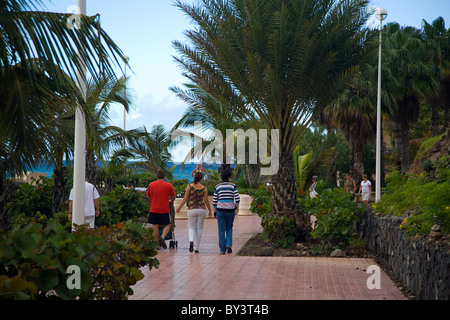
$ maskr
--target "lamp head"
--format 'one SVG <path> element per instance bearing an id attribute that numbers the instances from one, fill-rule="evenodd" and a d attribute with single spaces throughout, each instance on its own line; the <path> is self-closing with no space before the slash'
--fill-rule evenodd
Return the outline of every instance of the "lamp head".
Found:
<path id="1" fill-rule="evenodd" d="M 375 16 L 376 16 L 378 20 L 382 21 L 382 20 L 386 19 L 386 18 L 388 14 L 387 15 L 387 10 L 383 8 L 377 8 L 375 11 Z"/>

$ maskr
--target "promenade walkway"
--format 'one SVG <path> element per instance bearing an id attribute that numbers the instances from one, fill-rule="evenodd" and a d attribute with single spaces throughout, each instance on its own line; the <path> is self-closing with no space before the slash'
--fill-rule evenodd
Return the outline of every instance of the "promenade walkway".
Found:
<path id="1" fill-rule="evenodd" d="M 372 275 L 365 271 L 370 265 L 377 265 L 374 260 L 366 258 L 293 257 L 252 257 L 236 255 L 245 243 L 256 233 L 261 231 L 259 216 L 237 216 L 234 222 L 233 253 L 220 256 L 218 247 L 217 220 L 208 218 L 205 222 L 200 253 L 192 253 L 188 251 L 189 243 L 188 239 L 187 220 L 176 220 L 175 236 L 179 247 L 175 249 L 161 249 L 156 257 L 160 262 L 159 269 L 142 268 L 145 278 L 133 286 L 134 295 L 130 296 L 129 300 L 406 300 L 404 296 L 385 273 L 381 270 L 380 289 L 367 289 L 367 279 Z"/>

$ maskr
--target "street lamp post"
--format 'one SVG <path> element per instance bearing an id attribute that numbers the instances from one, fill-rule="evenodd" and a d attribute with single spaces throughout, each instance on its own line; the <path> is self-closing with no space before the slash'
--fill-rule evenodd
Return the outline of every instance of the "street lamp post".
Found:
<path id="1" fill-rule="evenodd" d="M 375 15 L 378 19 L 380 23 L 379 28 L 379 50 L 378 73 L 378 77 L 377 100 L 377 122 L 376 145 L 376 187 L 375 202 L 378 202 L 381 198 L 381 69 L 382 37 L 382 22 L 387 16 L 387 10 L 383 8 L 379 8 L 375 10 Z"/>
<path id="2" fill-rule="evenodd" d="M 127 73 L 127 65 L 130 58 L 128 55 L 124 55 L 123 57 L 124 61 L 124 69 L 125 83 L 124 96 L 125 102 L 127 97 L 126 95 L 126 91 Z M 125 132 L 126 128 L 126 110 L 124 107 L 123 125 L 123 129 Z M 123 149 L 125 149 L 125 136 L 123 139 Z"/>
<path id="3" fill-rule="evenodd" d="M 84 219 L 85 211 L 84 213 L 85 183 L 85 159 L 86 137 L 85 115 L 80 106 L 77 105 L 75 117 L 75 131 L 74 154 L 73 195 L 72 222 L 72 229 L 75 224 L 80 225 L 84 224 Z M 82 52 L 78 52 L 81 63 L 81 67 L 77 72 L 77 84 L 85 100 L 86 98 L 86 66 Z M 78 4 L 79 8 L 79 15 L 86 15 L 86 0 L 79 0 Z"/>

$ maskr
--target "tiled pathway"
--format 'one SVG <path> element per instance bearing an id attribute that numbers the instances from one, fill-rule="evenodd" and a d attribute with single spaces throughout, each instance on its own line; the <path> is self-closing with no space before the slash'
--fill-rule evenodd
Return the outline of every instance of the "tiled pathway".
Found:
<path id="1" fill-rule="evenodd" d="M 129 300 L 331 300 L 405 300 L 404 296 L 385 273 L 381 270 L 380 289 L 367 289 L 367 281 L 371 274 L 365 272 L 370 265 L 377 265 L 372 259 L 360 258 L 284 257 L 245 257 L 236 255 L 250 237 L 261 230 L 259 216 L 237 216 L 234 225 L 233 254 L 220 255 L 218 248 L 217 223 L 215 219 L 209 219 L 205 221 L 200 253 L 192 253 L 188 252 L 187 220 L 176 220 L 175 236 L 179 247 L 175 249 L 161 249 L 156 257 L 160 262 L 160 269 L 142 269 L 146 277 L 133 286 L 134 295 L 130 296 Z"/>

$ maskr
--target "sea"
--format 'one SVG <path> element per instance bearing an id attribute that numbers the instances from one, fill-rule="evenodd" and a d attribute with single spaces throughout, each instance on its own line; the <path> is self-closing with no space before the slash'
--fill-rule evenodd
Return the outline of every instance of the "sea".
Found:
<path id="1" fill-rule="evenodd" d="M 182 163 L 167 162 L 167 166 L 170 170 L 175 164 L 176 166 L 174 170 L 172 179 L 187 179 L 190 183 L 193 179 L 191 173 L 196 167 L 197 163 L 186 163 L 184 169 L 185 170 L 181 170 Z M 43 163 L 30 170 L 30 172 L 37 173 L 42 173 L 47 175 L 47 177 L 51 177 L 53 174 L 53 165 L 50 165 Z M 205 169 L 210 170 L 217 171 L 219 164 L 204 164 Z M 66 163 L 64 160 L 64 166 Z M 131 161 L 127 163 L 132 163 Z M 97 164 L 100 166 L 102 164 Z"/>

